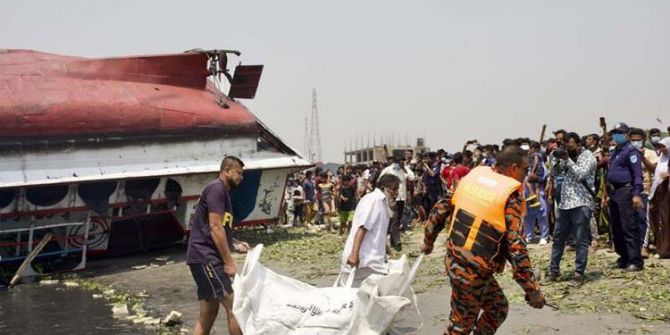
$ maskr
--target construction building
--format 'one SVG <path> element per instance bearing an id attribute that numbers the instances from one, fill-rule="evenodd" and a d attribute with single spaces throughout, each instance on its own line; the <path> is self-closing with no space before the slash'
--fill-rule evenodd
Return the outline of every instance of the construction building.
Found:
<path id="1" fill-rule="evenodd" d="M 431 150 L 427 147 L 423 138 L 417 138 L 416 145 L 406 144 L 384 144 L 386 143 L 368 145 L 368 146 L 357 149 L 350 148 L 344 152 L 344 160 L 345 164 L 351 164 L 355 165 L 360 164 L 370 164 L 375 161 L 385 162 L 387 156 L 395 156 L 393 157 L 403 156 L 407 150 L 413 150 L 415 157 L 419 153 L 424 153 Z"/>

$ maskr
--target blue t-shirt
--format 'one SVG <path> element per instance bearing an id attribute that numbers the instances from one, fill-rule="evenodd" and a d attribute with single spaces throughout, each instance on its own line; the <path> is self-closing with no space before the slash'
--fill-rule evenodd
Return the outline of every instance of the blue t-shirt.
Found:
<path id="1" fill-rule="evenodd" d="M 441 183 L 440 174 L 440 168 L 441 166 L 439 162 L 435 163 L 434 163 L 431 169 L 434 174 L 434 176 L 430 176 L 430 174 L 426 172 L 425 171 L 422 177 L 422 181 L 426 186 L 428 188 L 432 189 L 441 187 L 442 181 Z"/>
<path id="2" fill-rule="evenodd" d="M 303 184 L 303 189 L 305 193 L 305 198 L 307 203 L 311 203 L 314 202 L 315 194 L 315 186 L 311 179 L 306 179 Z"/>
<path id="3" fill-rule="evenodd" d="M 628 143 L 617 147 L 611 154 L 609 162 L 609 168 L 607 178 L 607 182 L 613 184 L 618 184 L 631 183 L 633 195 L 639 195 L 643 190 L 643 184 L 642 163 L 643 157 L 639 150 L 638 150 Z"/>
<path id="4" fill-rule="evenodd" d="M 224 263 L 219 252 L 214 243 L 211 235 L 209 223 L 209 213 L 215 213 L 220 214 L 223 218 L 221 224 L 225 230 L 228 244 L 231 249 L 233 248 L 233 213 L 230 192 L 229 188 L 218 178 L 206 185 L 200 197 L 192 223 L 191 233 L 188 244 L 186 264 L 210 263 Z"/>

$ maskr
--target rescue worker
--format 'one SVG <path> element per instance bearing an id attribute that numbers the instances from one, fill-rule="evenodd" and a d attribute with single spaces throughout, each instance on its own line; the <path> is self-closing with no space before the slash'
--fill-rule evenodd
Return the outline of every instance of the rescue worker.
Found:
<path id="1" fill-rule="evenodd" d="M 640 230 L 641 228 L 636 214 L 643 206 L 641 195 L 643 188 L 642 163 L 642 156 L 639 150 L 635 149 L 629 142 L 627 136 L 630 128 L 624 123 L 617 123 L 611 132 L 611 136 L 617 146 L 611 154 L 609 162 L 609 170 L 607 176 L 609 201 L 610 221 L 613 241 L 616 253 L 620 256 L 613 267 L 623 269 L 627 271 L 641 271 L 644 265 L 639 242 Z"/>
<path id="2" fill-rule="evenodd" d="M 484 166 L 473 169 L 458 185 L 449 208 L 442 201 L 438 204 L 425 224 L 425 233 L 421 251 L 427 254 L 432 252 L 434 242 L 447 217 L 451 217 L 445 264 L 452 288 L 450 318 L 444 334 L 470 334 L 474 329 L 474 334 L 494 334 L 506 318 L 508 311 L 508 301 L 493 275 L 502 272 L 507 260 L 513 266 L 513 277 L 524 290 L 528 304 L 535 308 L 543 308 L 545 300 L 534 275 L 523 235 L 524 196 L 521 182 L 528 168 L 527 153 L 516 145 L 510 145 L 497 155 L 495 170 Z"/>

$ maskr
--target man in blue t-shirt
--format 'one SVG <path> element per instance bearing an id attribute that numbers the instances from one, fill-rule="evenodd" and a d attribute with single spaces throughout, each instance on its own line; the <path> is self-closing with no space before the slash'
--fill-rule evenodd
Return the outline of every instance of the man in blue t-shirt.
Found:
<path id="1" fill-rule="evenodd" d="M 310 227 L 318 210 L 316 201 L 315 186 L 314 180 L 312 179 L 313 171 L 307 171 L 302 186 L 305 193 L 305 221 L 307 226 Z"/>
<path id="2" fill-rule="evenodd" d="M 188 246 L 186 262 L 189 266 L 193 277 L 196 283 L 199 303 L 199 318 L 193 331 L 193 335 L 209 334 L 218 314 L 220 303 L 226 310 L 230 334 L 243 334 L 232 312 L 233 300 L 232 280 L 236 273 L 236 266 L 232 256 L 232 249 L 244 253 L 249 250 L 249 244 L 233 239 L 233 213 L 230 191 L 241 184 L 244 164 L 238 157 L 228 156 L 222 160 L 219 177 L 206 185 L 201 195 L 193 220 Z"/>

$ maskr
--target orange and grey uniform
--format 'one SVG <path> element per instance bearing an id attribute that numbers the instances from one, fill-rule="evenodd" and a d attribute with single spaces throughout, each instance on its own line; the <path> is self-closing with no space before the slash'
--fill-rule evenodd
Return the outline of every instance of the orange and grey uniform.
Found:
<path id="1" fill-rule="evenodd" d="M 523 223 L 524 200 L 520 182 L 499 174 L 487 167 L 477 167 L 460 182 L 452 200 L 451 208 L 435 209 L 426 223 L 424 243 L 431 246 L 440 230 L 445 224 L 445 219 L 439 224 L 440 214 L 449 214 L 453 211 L 445 261 L 446 269 L 450 277 L 452 289 L 450 322 L 445 330 L 445 334 L 468 334 L 474 329 L 474 334 L 493 334 L 506 318 L 508 309 L 508 303 L 493 274 L 503 272 L 506 260 L 512 264 L 515 279 L 528 295 L 536 294 L 540 289 L 534 277 L 523 236 Z"/>
<path id="2" fill-rule="evenodd" d="M 453 210 L 453 206 L 451 203 L 451 198 L 442 198 L 432 208 L 427 219 L 424 223 L 424 243 L 432 249 L 433 245 L 439 234 L 449 223 Z"/>

